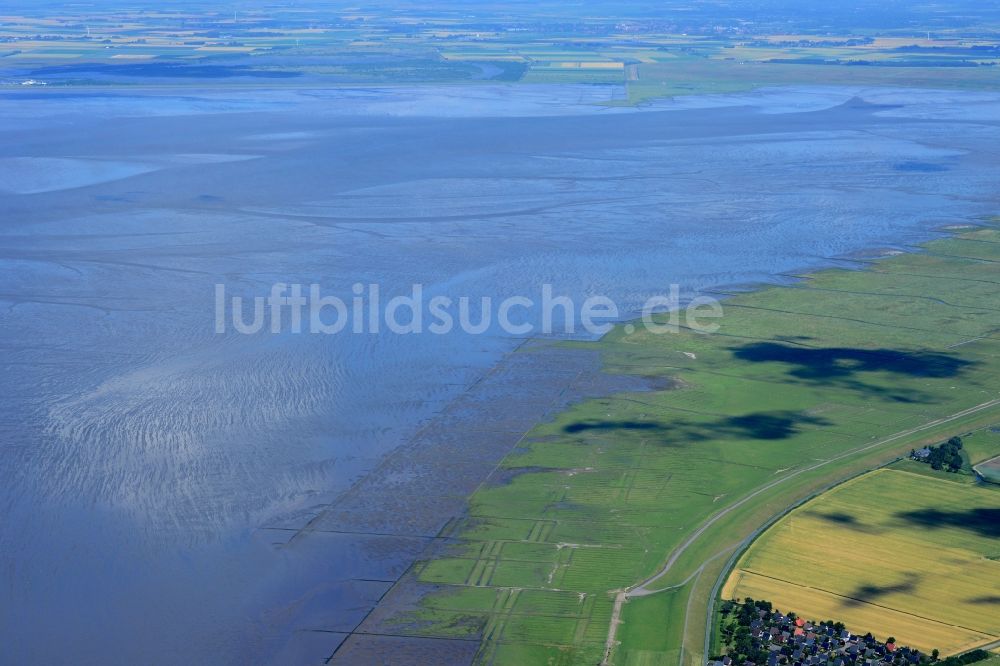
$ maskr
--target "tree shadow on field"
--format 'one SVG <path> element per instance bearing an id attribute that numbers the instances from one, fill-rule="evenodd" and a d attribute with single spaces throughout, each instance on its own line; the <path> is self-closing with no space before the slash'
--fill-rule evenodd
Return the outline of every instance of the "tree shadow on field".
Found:
<path id="1" fill-rule="evenodd" d="M 973 362 L 945 353 L 886 349 L 868 349 L 844 347 L 810 348 L 772 342 L 760 342 L 730 349 L 736 359 L 754 363 L 782 363 L 792 366 L 787 373 L 791 377 L 810 383 L 832 384 L 881 396 L 891 401 L 911 403 L 924 402 L 926 398 L 914 390 L 888 389 L 863 382 L 858 377 L 863 373 L 885 372 L 908 377 L 949 378 L 960 376 Z"/>
<path id="2" fill-rule="evenodd" d="M 921 576 L 913 572 L 905 574 L 903 581 L 883 585 L 872 583 L 862 584 L 846 595 L 843 605 L 849 607 L 854 607 L 873 602 L 879 598 L 893 593 L 910 593 L 914 591 Z"/>
<path id="3" fill-rule="evenodd" d="M 713 428 L 721 436 L 749 437 L 754 439 L 771 440 L 786 439 L 801 431 L 800 425 L 828 426 L 832 424 L 827 419 L 806 414 L 786 411 L 756 413 L 723 419 Z"/>
<path id="4" fill-rule="evenodd" d="M 952 527 L 966 530 L 987 538 L 1000 538 L 1000 508 L 983 508 L 979 507 L 965 511 L 951 511 L 935 509 L 926 509 L 897 513 L 896 517 L 924 528 L 934 529 Z"/>
<path id="5" fill-rule="evenodd" d="M 598 430 L 620 430 L 643 431 L 666 431 L 670 429 L 658 422 L 622 421 L 608 421 L 586 420 L 567 425 L 562 429 L 568 433 L 577 433 L 585 431 Z"/>
<path id="6" fill-rule="evenodd" d="M 973 598 L 966 600 L 966 603 L 981 605 L 995 605 L 1000 606 L 1000 596 L 994 595 L 987 595 Z"/>
<path id="7" fill-rule="evenodd" d="M 680 445 L 687 442 L 726 438 L 765 440 L 780 440 L 789 438 L 801 431 L 802 425 L 831 425 L 825 418 L 789 411 L 770 412 L 760 412 L 720 419 L 714 422 L 702 423 L 681 419 L 667 423 L 652 421 L 612 421 L 590 420 L 575 422 L 564 427 L 565 433 L 574 434 L 590 431 L 627 431 L 652 433 L 660 436 L 662 445 Z"/>
<path id="8" fill-rule="evenodd" d="M 807 511 L 806 515 L 821 519 L 839 526 L 843 526 L 856 531 L 869 534 L 878 532 L 877 528 L 860 522 L 856 516 L 850 514 L 839 512 L 824 513 L 819 511 Z"/>
<path id="9" fill-rule="evenodd" d="M 799 366 L 789 371 L 789 375 L 808 380 L 825 380 L 848 377 L 861 372 L 889 372 L 917 377 L 944 378 L 958 376 L 971 362 L 951 355 L 934 352 L 909 352 L 889 349 L 831 348 L 806 348 L 768 342 L 760 342 L 736 348 L 733 353 L 739 359 L 752 362 L 779 362 Z"/>

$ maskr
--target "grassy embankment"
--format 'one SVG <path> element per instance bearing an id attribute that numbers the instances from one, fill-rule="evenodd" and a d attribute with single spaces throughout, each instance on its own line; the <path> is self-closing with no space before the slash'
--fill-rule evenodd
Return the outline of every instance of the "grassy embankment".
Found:
<path id="1" fill-rule="evenodd" d="M 924 253 L 881 259 L 862 272 L 827 270 L 798 283 L 729 299 L 719 334 L 705 336 L 689 333 L 661 336 L 619 328 L 598 344 L 610 371 L 645 374 L 678 382 L 678 389 L 621 395 L 583 403 L 538 428 L 501 464 L 502 483 L 487 483 L 470 498 L 468 516 L 452 525 L 445 534 L 457 540 L 447 556 L 417 566 L 419 579 L 440 586 L 415 612 L 397 619 L 396 633 L 482 640 L 481 662 L 496 664 L 597 664 L 603 657 L 616 590 L 634 586 L 658 571 L 671 554 L 714 515 L 755 492 L 760 493 L 701 532 L 654 587 L 674 589 L 625 602 L 612 664 L 697 664 L 702 661 L 709 600 L 732 555 L 767 521 L 834 483 L 906 454 L 912 447 L 997 422 L 1000 411 L 995 405 L 946 421 L 936 421 L 1000 398 L 1000 231 L 990 227 L 931 244 Z"/>

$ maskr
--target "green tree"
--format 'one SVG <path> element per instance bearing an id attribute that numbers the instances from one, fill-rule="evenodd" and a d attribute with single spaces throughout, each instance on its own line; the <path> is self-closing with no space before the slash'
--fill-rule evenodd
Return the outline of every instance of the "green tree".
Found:
<path id="1" fill-rule="evenodd" d="M 735 634 L 734 646 L 737 652 L 742 656 L 748 655 L 753 649 L 753 643 L 749 631 L 746 627 L 740 627 Z"/>

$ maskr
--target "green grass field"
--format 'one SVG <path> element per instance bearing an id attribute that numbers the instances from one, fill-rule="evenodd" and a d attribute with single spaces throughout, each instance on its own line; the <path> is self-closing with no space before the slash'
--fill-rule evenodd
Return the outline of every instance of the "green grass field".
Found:
<path id="1" fill-rule="evenodd" d="M 844 622 L 853 633 L 871 632 L 879 637 L 896 636 L 901 643 L 929 652 L 938 648 L 944 656 L 963 652 L 1000 639 L 1000 561 L 989 558 L 1000 556 L 1000 490 L 981 486 L 956 486 L 946 480 L 889 469 L 866 474 L 826 493 L 789 514 L 757 540 L 740 561 L 722 593 L 725 598 L 754 598 L 770 600 L 783 610 L 791 610 L 815 620 L 832 619 Z"/>
<path id="2" fill-rule="evenodd" d="M 617 590 L 636 585 L 659 570 L 670 554 L 712 516 L 760 489 L 767 488 L 714 522 L 682 551 L 673 567 L 651 586 L 667 591 L 624 603 L 610 664 L 700 664 L 713 585 L 727 574 L 729 558 L 762 524 L 831 484 L 907 454 L 911 448 L 997 423 L 1000 410 L 995 404 L 940 424 L 936 420 L 1000 398 L 1000 301 L 1000 230 L 984 228 L 930 244 L 925 252 L 883 259 L 863 271 L 827 270 L 792 284 L 734 297 L 726 302 L 721 331 L 713 335 L 626 333 L 621 326 L 598 344 L 610 372 L 632 373 L 679 382 L 677 389 L 617 395 L 580 404 L 532 431 L 521 447 L 502 462 L 503 483 L 486 484 L 469 499 L 468 515 L 443 534 L 456 540 L 446 556 L 417 566 L 416 578 L 439 587 L 416 608 L 395 619 L 399 634 L 482 639 L 481 664 L 595 664 L 602 658 Z"/>
<path id="3" fill-rule="evenodd" d="M 963 450 L 971 465 L 976 465 L 996 457 L 1000 455 L 1000 426 L 994 425 L 990 427 L 981 429 L 963 436 Z"/>

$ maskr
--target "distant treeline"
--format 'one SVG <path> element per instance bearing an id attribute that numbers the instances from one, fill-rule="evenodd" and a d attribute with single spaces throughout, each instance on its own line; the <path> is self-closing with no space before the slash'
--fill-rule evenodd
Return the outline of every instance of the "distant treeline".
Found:
<path id="1" fill-rule="evenodd" d="M 937 662 L 939 666 L 963 666 L 988 659 L 992 656 L 990 652 L 982 649 L 978 649 L 959 655 L 953 656 Z"/>

